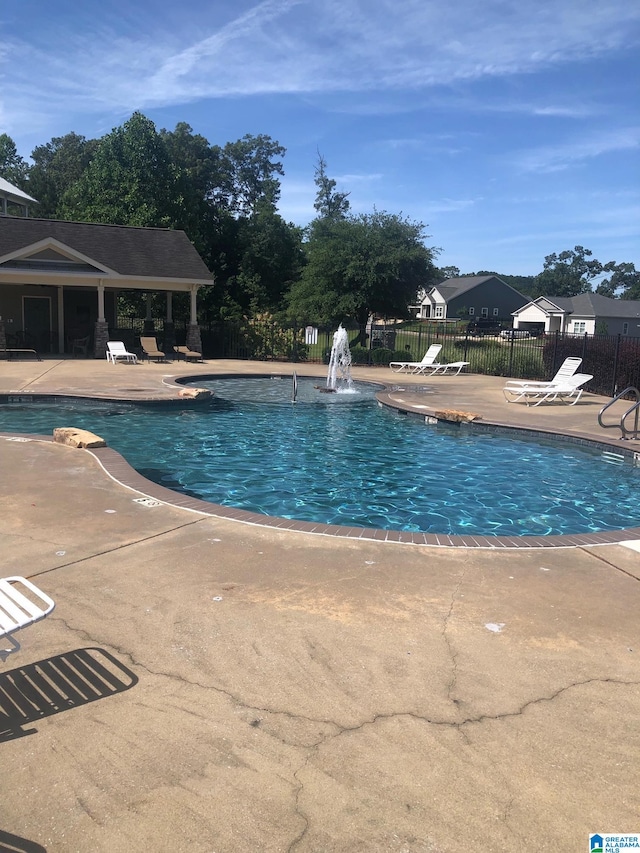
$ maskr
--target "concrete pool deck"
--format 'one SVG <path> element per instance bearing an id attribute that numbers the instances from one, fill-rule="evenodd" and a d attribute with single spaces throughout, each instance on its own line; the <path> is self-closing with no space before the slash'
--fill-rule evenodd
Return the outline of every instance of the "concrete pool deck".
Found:
<path id="1" fill-rule="evenodd" d="M 0 848 L 28 851 L 250 853 L 254 851 L 440 853 L 471 850 L 583 852 L 590 832 L 639 832 L 640 552 L 622 544 L 540 549 L 433 548 L 395 542 L 319 536 L 192 513 L 169 504 L 137 501 L 140 495 L 108 477 L 91 453 L 45 442 L 3 438 L 0 499 L 1 575 L 26 575 L 52 596 L 58 605 L 50 617 L 18 634 L 24 648 L 0 666 Z M 291 374 L 292 365 L 215 361 L 202 365 L 137 365 L 52 360 L 0 363 L 0 394 L 79 394 L 136 399 L 177 395 L 162 378 L 235 373 Z M 596 418 L 604 399 L 587 395 L 576 407 L 506 405 L 495 377 L 399 377 L 382 368 L 354 368 L 355 377 L 413 389 L 393 391 L 400 408 L 435 406 L 478 412 L 484 419 L 603 437 Z M 323 366 L 295 365 L 298 374 L 326 376 Z"/>

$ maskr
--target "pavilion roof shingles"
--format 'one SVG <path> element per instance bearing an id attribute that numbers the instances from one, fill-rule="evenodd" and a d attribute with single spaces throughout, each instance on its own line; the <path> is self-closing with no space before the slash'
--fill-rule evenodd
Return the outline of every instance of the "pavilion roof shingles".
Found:
<path id="1" fill-rule="evenodd" d="M 176 279 L 190 279 L 200 282 L 211 282 L 212 275 L 185 233 L 177 230 L 75 222 L 2 216 L 0 220 L 0 257 L 51 238 L 124 276 Z"/>

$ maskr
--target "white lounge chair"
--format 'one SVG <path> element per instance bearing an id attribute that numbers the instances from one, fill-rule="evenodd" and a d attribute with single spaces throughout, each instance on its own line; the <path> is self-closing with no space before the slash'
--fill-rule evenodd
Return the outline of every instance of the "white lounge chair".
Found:
<path id="1" fill-rule="evenodd" d="M 0 659 L 4 661 L 11 654 L 20 649 L 20 643 L 12 636 L 15 632 L 46 617 L 55 607 L 54 601 L 31 582 L 21 576 L 12 576 L 0 579 L 0 640 L 11 642 L 11 648 L 0 648 Z M 28 594 L 22 591 L 21 586 Z"/>
<path id="2" fill-rule="evenodd" d="M 537 386 L 542 387 L 560 382 L 565 379 L 574 375 L 581 364 L 582 359 L 577 357 L 567 357 L 564 361 L 552 379 L 543 381 L 533 380 L 508 380 L 505 387 L 520 387 L 524 386 L 531 387 Z"/>
<path id="3" fill-rule="evenodd" d="M 107 349 L 106 356 L 107 360 L 114 364 L 120 359 L 122 359 L 129 363 L 137 363 L 137 356 L 133 353 L 127 351 L 123 342 L 121 341 L 109 341 L 107 344 Z"/>
<path id="4" fill-rule="evenodd" d="M 458 375 L 461 371 L 463 367 L 468 366 L 471 362 L 461 361 L 444 364 L 437 364 L 431 365 L 431 370 L 430 375 L 449 374 Z"/>
<path id="5" fill-rule="evenodd" d="M 532 385 L 525 385 L 518 387 L 504 387 L 503 392 L 507 402 L 524 402 L 528 405 L 537 406 L 544 402 L 553 402 L 558 400 L 569 405 L 575 405 L 582 395 L 584 389 L 582 387 L 594 377 L 588 374 L 574 374 L 555 383 Z"/>
<path id="6" fill-rule="evenodd" d="M 423 372 L 425 368 L 434 366 L 436 358 L 442 348 L 442 344 L 433 344 L 428 348 L 421 362 L 390 362 L 390 367 L 393 372 L 419 373 Z"/>

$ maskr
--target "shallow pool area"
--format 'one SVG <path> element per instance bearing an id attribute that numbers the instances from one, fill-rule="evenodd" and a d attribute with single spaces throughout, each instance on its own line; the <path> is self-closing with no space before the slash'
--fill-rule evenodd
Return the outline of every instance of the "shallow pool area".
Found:
<path id="1" fill-rule="evenodd" d="M 299 378 L 294 396 L 291 379 L 279 377 L 198 379 L 198 386 L 212 388 L 215 397 L 198 405 L 111 403 L 66 400 L 48 404 L 37 399 L 0 405 L 0 432 L 51 433 L 55 426 L 80 426 L 100 435 L 145 477 L 175 490 L 213 503 L 267 515 L 335 525 L 431 533 L 495 536 L 540 536 L 587 533 L 632 527 L 640 525 L 640 469 L 592 447 L 563 441 L 540 440 L 446 424 L 426 425 L 423 420 L 380 407 L 375 398 L 376 387 L 356 382 L 355 393 L 328 393 L 322 380 Z"/>

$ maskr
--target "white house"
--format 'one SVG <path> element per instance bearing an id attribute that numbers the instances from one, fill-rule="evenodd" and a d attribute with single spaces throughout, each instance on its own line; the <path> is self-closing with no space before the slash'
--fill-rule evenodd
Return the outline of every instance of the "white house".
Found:
<path id="1" fill-rule="evenodd" d="M 535 330 L 547 333 L 559 332 L 576 335 L 593 334 L 619 334 L 632 337 L 640 337 L 640 301 L 614 299 L 591 292 L 571 297 L 552 297 L 542 296 L 513 311 L 513 327 L 531 331 Z"/>

